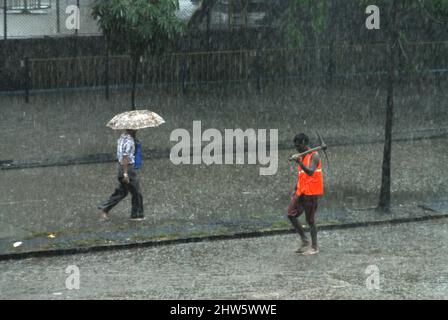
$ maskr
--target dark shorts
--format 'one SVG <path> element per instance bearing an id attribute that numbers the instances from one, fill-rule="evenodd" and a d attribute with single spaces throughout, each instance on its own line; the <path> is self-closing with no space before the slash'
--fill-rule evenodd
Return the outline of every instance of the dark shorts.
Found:
<path id="1" fill-rule="evenodd" d="M 318 204 L 318 196 L 313 196 L 301 195 L 300 197 L 295 194 L 291 197 L 290 203 L 288 207 L 288 217 L 299 217 L 305 210 L 305 214 L 307 223 L 312 224 L 315 222 L 315 215 L 317 210 Z"/>

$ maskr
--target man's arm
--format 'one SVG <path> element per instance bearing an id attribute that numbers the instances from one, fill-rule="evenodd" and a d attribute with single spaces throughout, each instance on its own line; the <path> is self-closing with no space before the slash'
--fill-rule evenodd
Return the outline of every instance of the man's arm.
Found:
<path id="1" fill-rule="evenodd" d="M 129 159 L 128 155 L 124 155 L 122 161 L 123 170 L 124 180 L 125 183 L 129 183 L 128 170 Z"/>
<path id="2" fill-rule="evenodd" d="M 303 170 L 307 175 L 312 176 L 317 168 L 318 164 L 319 164 L 320 158 L 318 154 L 316 152 L 312 157 L 310 166 L 308 167 L 306 167 L 298 158 L 296 161 L 298 164 Z"/>

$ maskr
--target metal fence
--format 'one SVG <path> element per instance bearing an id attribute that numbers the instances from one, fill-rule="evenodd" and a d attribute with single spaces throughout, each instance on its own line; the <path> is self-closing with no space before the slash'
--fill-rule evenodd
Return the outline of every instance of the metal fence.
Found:
<path id="1" fill-rule="evenodd" d="M 140 59 L 137 81 L 139 85 L 169 86 L 180 88 L 190 85 L 218 82 L 219 83 L 294 79 L 298 80 L 356 78 L 363 80 L 382 79 L 386 73 L 386 44 L 376 44 L 374 45 L 362 45 L 292 49 L 273 49 L 183 53 L 167 54 L 155 57 L 145 56 Z M 128 55 L 120 56 L 101 56 L 45 59 L 30 59 L 22 64 L 27 70 L 24 74 L 27 79 L 24 82 L 28 90 L 110 86 L 115 87 L 131 85 L 132 75 L 132 62 Z M 425 74 L 448 75 L 448 42 L 432 42 L 430 43 L 410 43 L 402 46 L 398 63 L 400 74 L 404 77 L 421 77 Z"/>

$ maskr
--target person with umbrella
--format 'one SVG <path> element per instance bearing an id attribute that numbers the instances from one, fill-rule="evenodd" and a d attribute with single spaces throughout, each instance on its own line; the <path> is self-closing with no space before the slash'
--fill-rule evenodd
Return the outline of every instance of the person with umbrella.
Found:
<path id="1" fill-rule="evenodd" d="M 118 180 L 119 184 L 112 195 L 104 202 L 99 205 L 101 220 L 109 220 L 109 211 L 114 207 L 130 193 L 132 196 L 131 220 L 138 221 L 144 220 L 143 198 L 140 189 L 139 179 L 136 172 L 135 165 L 135 156 L 136 134 L 138 129 L 149 127 L 154 127 L 164 123 L 163 119 L 155 113 L 144 110 L 138 110 L 123 113 L 114 117 L 106 126 L 116 129 L 126 130 L 121 135 L 117 142 L 117 149 L 116 151 L 118 163 Z"/>

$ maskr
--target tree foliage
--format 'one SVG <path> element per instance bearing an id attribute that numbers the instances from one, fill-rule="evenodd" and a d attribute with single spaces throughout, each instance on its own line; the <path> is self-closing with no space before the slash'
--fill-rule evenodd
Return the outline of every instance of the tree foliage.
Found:
<path id="1" fill-rule="evenodd" d="M 304 34 L 308 28 L 309 25 L 315 37 L 324 31 L 328 22 L 328 0 L 291 0 L 289 3 L 287 20 L 286 25 L 286 33 L 289 41 L 289 45 L 293 47 L 298 47 L 304 44 L 305 38 Z"/>
<path id="2" fill-rule="evenodd" d="M 309 39 L 318 37 L 336 28 L 344 28 L 344 21 L 339 20 L 338 22 L 332 21 L 333 11 L 338 11 L 339 16 L 343 12 L 344 8 L 338 6 L 345 6 L 344 1 L 336 0 L 285 0 L 286 6 L 286 11 L 285 20 L 283 26 L 283 31 L 290 47 L 297 47 L 306 44 Z M 401 40 L 405 39 L 409 36 L 406 31 L 410 29 L 409 25 L 413 23 L 412 20 L 418 18 L 419 15 L 436 23 L 446 25 L 448 22 L 448 0 L 399 0 L 398 5 L 399 17 L 398 30 Z M 355 6 L 358 6 L 362 17 L 367 6 L 373 4 L 377 5 L 380 9 L 381 13 L 381 29 L 388 29 L 390 12 L 392 0 L 378 0 L 373 2 L 369 0 L 356 0 Z M 364 20 L 360 19 L 359 24 L 360 29 L 364 24 Z M 321 39 L 332 39 L 328 34 Z M 340 25 L 331 26 L 336 23 Z"/>
<path id="3" fill-rule="evenodd" d="M 419 1 L 423 8 L 431 17 L 436 19 L 442 22 L 448 22 L 448 0 L 419 0 Z"/>
<path id="4" fill-rule="evenodd" d="M 159 53 L 166 48 L 169 43 L 175 40 L 177 35 L 183 32 L 184 26 L 182 22 L 176 17 L 175 13 L 179 8 L 178 0 L 95 0 L 93 7 L 93 16 L 97 21 L 100 28 L 113 46 L 130 50 L 131 54 L 138 56 L 143 54 L 148 50 L 153 53 Z"/>

